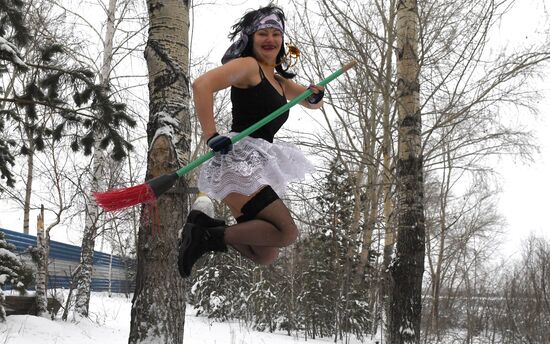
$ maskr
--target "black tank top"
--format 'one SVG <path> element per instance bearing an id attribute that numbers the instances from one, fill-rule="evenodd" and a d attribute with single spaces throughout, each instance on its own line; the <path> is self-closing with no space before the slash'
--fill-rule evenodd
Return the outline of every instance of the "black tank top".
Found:
<path id="1" fill-rule="evenodd" d="M 231 89 L 232 115 L 232 123 L 231 130 L 235 132 L 241 132 L 288 102 L 284 94 L 280 95 L 265 76 L 260 66 L 259 69 L 261 82 L 255 86 L 245 89 L 232 86 Z M 251 137 L 264 139 L 272 143 L 274 136 L 286 121 L 289 115 L 288 109 L 287 111 L 271 121 L 250 135 Z"/>

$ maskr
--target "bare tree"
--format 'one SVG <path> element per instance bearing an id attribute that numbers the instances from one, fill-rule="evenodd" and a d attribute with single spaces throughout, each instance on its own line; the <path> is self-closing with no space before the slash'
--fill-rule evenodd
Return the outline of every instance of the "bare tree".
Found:
<path id="1" fill-rule="evenodd" d="M 442 290 L 448 303 L 443 306 L 446 315 L 457 311 L 458 305 L 448 308 L 453 296 L 466 286 L 474 292 L 469 273 L 461 273 L 453 266 L 475 266 L 474 261 L 481 254 L 489 254 L 497 243 L 502 223 L 494 208 L 495 196 L 499 191 L 498 186 L 489 186 L 495 172 L 492 157 L 509 153 L 529 160 L 535 148 L 533 136 L 520 126 L 515 125 L 514 112 L 502 105 L 514 103 L 518 113 L 534 112 L 533 105 L 537 95 L 529 89 L 529 84 L 548 59 L 548 45 L 543 43 L 519 48 L 513 52 L 488 50 L 492 30 L 514 1 L 457 2 L 427 3 L 421 7 L 421 46 L 422 80 L 421 85 L 425 85 L 422 100 L 425 170 L 428 177 L 427 202 L 427 243 L 431 293 L 428 332 L 433 330 L 437 337 L 447 324 L 440 324 Z M 487 251 L 474 255 L 462 249 L 471 246 L 472 242 L 476 242 Z M 464 17 L 459 21 L 448 22 L 453 15 Z M 466 224 L 465 218 L 478 218 L 475 223 Z M 485 212 L 477 215 L 477 210 L 483 208 Z"/>
<path id="2" fill-rule="evenodd" d="M 377 328 L 383 309 L 380 304 L 385 299 L 387 290 L 387 269 L 393 249 L 395 228 L 394 220 L 395 166 L 395 109 L 393 96 L 395 87 L 394 77 L 395 13 L 395 1 L 379 1 L 364 3 L 357 1 L 333 2 L 323 1 L 312 7 L 296 0 L 295 6 L 300 12 L 295 41 L 304 52 L 304 67 L 310 80 L 318 78 L 333 61 L 357 60 L 361 63 L 352 77 L 343 79 L 329 88 L 329 98 L 325 102 L 323 124 L 316 135 L 306 134 L 306 143 L 316 154 L 330 160 L 336 157 L 345 168 L 344 172 L 356 181 L 353 223 L 348 233 L 350 240 L 360 243 L 359 247 L 350 246 L 349 250 L 360 250 L 360 260 L 354 267 L 354 280 L 369 284 L 369 310 L 374 319 L 373 326 Z M 377 251 L 385 251 L 381 259 L 376 258 L 382 253 Z M 384 248 L 379 250 L 380 241 Z"/>
<path id="3" fill-rule="evenodd" d="M 490 230 L 497 237 L 500 219 L 491 212 L 475 228 L 461 225 L 462 219 L 472 216 L 476 206 L 494 203 L 492 197 L 498 193 L 498 186 L 490 189 L 487 183 L 479 183 L 494 177 L 493 156 L 511 154 L 529 159 L 535 147 L 532 135 L 516 123 L 515 112 L 520 116 L 533 111 L 537 94 L 528 87 L 548 58 L 548 47 L 546 43 L 518 48 L 513 51 L 500 51 L 490 44 L 491 35 L 500 18 L 515 2 L 486 0 L 455 2 L 427 1 L 418 10 L 419 47 L 417 56 L 421 72 L 418 76 L 421 87 L 419 108 L 423 122 L 421 153 L 424 159 L 424 171 L 433 183 L 424 195 L 430 198 L 429 237 L 431 284 L 432 292 L 437 295 L 453 281 L 458 282 L 463 275 L 447 269 L 459 257 L 468 261 L 474 259 L 473 255 L 464 255 L 458 247 L 466 247 L 474 240 L 480 243 Z M 395 110 L 395 70 L 392 66 L 397 51 L 395 47 L 395 5 L 385 2 L 362 3 L 353 1 L 307 3 L 294 1 L 298 13 L 294 41 L 303 51 L 304 69 L 309 80 L 316 80 L 331 63 L 353 57 L 362 62 L 351 80 L 343 79 L 330 87 L 323 124 L 315 134 L 298 133 L 319 159 L 329 160 L 336 155 L 348 173 L 357 176 L 358 187 L 367 190 L 368 197 L 357 208 L 362 210 L 357 222 L 367 224 L 362 229 L 362 262 L 357 269 L 359 278 L 362 265 L 369 267 L 368 256 L 381 240 L 385 240 L 385 257 L 380 266 L 383 272 L 392 253 L 397 200 L 395 193 Z M 372 235 L 378 231 L 386 231 L 377 237 Z M 491 253 L 491 245 L 483 246 Z M 515 104 L 512 111 L 506 104 Z M 349 238 L 354 238 L 352 227 Z"/>
<path id="4" fill-rule="evenodd" d="M 34 172 L 39 181 L 49 186 L 48 190 L 36 189 L 32 193 L 36 201 L 41 203 L 37 224 L 37 245 L 29 250 L 37 267 L 36 276 L 37 311 L 39 315 L 47 313 L 47 304 L 48 286 L 47 282 L 50 248 L 50 241 L 52 230 L 62 224 L 68 215 L 75 207 L 79 193 L 76 187 L 81 176 L 70 173 L 72 161 L 67 158 L 69 148 L 67 144 L 49 140 L 45 141 L 46 148 L 42 151 L 35 153 L 36 164 Z"/>
<path id="5" fill-rule="evenodd" d="M 532 236 L 526 240 L 522 252 L 523 256 L 510 273 L 506 276 L 504 288 L 505 304 L 504 322 L 501 334 L 505 339 L 520 343 L 544 343 L 550 334 L 547 324 L 550 318 L 550 290 L 548 286 L 550 278 L 550 244 L 545 238 Z"/>
<path id="6" fill-rule="evenodd" d="M 82 316 L 88 316 L 88 311 L 90 298 L 93 262 L 93 254 L 98 228 L 101 227 L 100 213 L 100 209 L 91 198 L 86 198 L 85 219 L 81 249 L 81 258 L 79 272 L 77 276 L 77 289 L 75 305 L 75 311 Z M 119 21 L 115 17 L 115 12 L 117 8 L 117 0 L 109 0 L 106 10 L 106 26 L 103 41 L 103 47 L 102 52 L 103 60 L 100 67 L 99 80 L 100 88 L 109 89 L 110 79 L 110 74 L 113 62 L 113 53 L 115 33 L 115 28 Z M 101 190 L 103 185 L 100 183 L 106 176 L 106 166 L 110 160 L 102 150 L 100 150 L 99 143 L 95 143 L 94 148 L 90 190 Z M 122 13 L 121 15 L 122 19 L 126 13 Z"/>

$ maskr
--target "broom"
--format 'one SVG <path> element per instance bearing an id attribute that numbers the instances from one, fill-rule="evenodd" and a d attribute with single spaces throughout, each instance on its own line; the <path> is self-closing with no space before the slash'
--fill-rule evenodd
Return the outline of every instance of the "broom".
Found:
<path id="1" fill-rule="evenodd" d="M 167 174 L 156 177 L 140 185 L 103 192 L 93 192 L 97 204 L 107 211 L 112 211 L 121 210 L 128 207 L 144 203 L 148 203 L 156 201 L 161 195 L 172 187 L 178 179 L 211 158 L 215 155 L 215 151 L 211 151 L 199 157 L 185 166 L 171 174 Z M 307 90 L 286 104 L 282 106 L 253 125 L 234 136 L 231 140 L 233 144 L 252 133 L 282 114 L 295 105 L 299 103 L 314 93 L 309 88 Z M 338 70 L 323 80 L 318 83 L 318 85 L 324 86 L 356 65 L 356 60 L 344 65 Z"/>

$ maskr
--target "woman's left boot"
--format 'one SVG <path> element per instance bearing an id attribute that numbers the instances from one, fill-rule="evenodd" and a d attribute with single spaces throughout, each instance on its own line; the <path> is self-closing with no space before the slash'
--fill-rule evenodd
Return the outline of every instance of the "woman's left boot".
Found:
<path id="1" fill-rule="evenodd" d="M 201 225 L 207 223 L 200 221 L 196 221 L 197 223 L 188 222 L 184 227 L 179 247 L 178 268 L 180 275 L 184 278 L 189 277 L 193 266 L 198 259 L 207 252 L 227 252 L 227 247 L 224 241 L 224 237 L 226 226 L 225 225 L 214 226 L 210 227 Z M 213 224 L 212 222 L 207 224 Z"/>
<path id="2" fill-rule="evenodd" d="M 188 215 L 186 222 L 187 223 L 197 224 L 202 227 L 213 227 L 224 226 L 226 225 L 225 221 L 218 219 L 213 218 L 207 215 L 203 212 L 199 210 L 191 210 L 189 214 Z"/>

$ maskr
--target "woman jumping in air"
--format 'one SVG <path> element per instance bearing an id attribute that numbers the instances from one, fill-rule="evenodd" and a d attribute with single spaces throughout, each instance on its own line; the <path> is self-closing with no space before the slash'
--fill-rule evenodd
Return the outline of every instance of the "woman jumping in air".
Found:
<path id="1" fill-rule="evenodd" d="M 200 173 L 198 188 L 214 199 L 223 200 L 237 220 L 237 224 L 230 226 L 197 210 L 191 211 L 184 227 L 179 249 L 178 267 L 182 277 L 188 277 L 194 264 L 203 254 L 213 251 L 225 252 L 228 244 L 256 263 L 264 265 L 270 264 L 278 257 L 279 249 L 293 243 L 297 239 L 298 231 L 289 211 L 278 195 L 283 193 L 289 181 L 302 178 L 314 168 L 296 146 L 274 140 L 274 136 L 288 118 L 288 111 L 233 145 L 230 138 L 256 122 L 304 92 L 307 88 L 291 80 L 295 75 L 288 72 L 282 66 L 286 55 L 284 42 L 285 18 L 283 11 L 276 6 L 271 5 L 246 13 L 232 28 L 230 39 L 236 39 L 223 56 L 221 66 L 207 72 L 195 80 L 193 87 L 194 103 L 203 134 L 208 146 L 218 154 L 203 166 Z M 231 86 L 232 118 L 231 132 L 224 135 L 217 133 L 213 111 L 214 93 Z M 310 86 L 313 94 L 299 104 L 310 109 L 317 109 L 322 106 L 323 86 Z"/>

